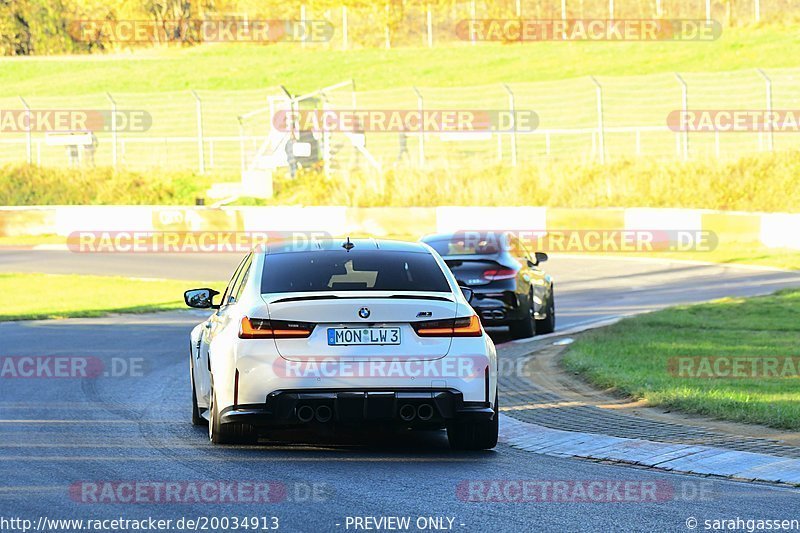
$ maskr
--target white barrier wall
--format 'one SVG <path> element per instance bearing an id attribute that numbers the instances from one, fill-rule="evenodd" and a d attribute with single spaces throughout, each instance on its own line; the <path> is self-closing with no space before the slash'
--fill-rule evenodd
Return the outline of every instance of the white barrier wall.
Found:
<path id="1" fill-rule="evenodd" d="M 285 231 L 323 232 L 338 236 L 369 233 L 378 236 L 412 236 L 426 233 L 481 229 L 500 230 L 539 230 L 548 229 L 548 208 L 533 206 L 508 207 L 360 208 L 329 206 L 226 207 L 222 208 L 170 206 L 32 206 L 28 207 L 0 207 L 0 236 L 53 235 L 66 236 L 75 231 Z M 558 208 L 551 211 L 550 224 L 556 224 L 560 220 L 607 219 L 613 221 L 611 229 L 713 231 L 724 241 L 759 242 L 768 247 L 800 249 L 800 214 L 738 213 L 706 210 L 639 208 L 617 209 L 570 209 Z M 586 220 L 585 228 L 598 222 Z"/>

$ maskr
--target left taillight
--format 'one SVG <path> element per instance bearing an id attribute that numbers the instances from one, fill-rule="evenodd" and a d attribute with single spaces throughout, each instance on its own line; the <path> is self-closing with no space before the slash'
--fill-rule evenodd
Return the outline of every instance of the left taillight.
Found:
<path id="1" fill-rule="evenodd" d="M 244 339 L 283 338 L 306 338 L 310 336 L 314 328 L 314 324 L 302 322 L 286 321 L 279 321 L 264 319 L 244 317 L 241 321 L 239 332 L 239 338 Z"/>
<path id="2" fill-rule="evenodd" d="M 518 271 L 513 269 L 492 269 L 490 270 L 485 270 L 483 273 L 484 280 L 493 281 L 509 279 L 514 279 L 517 275 Z"/>
<path id="3" fill-rule="evenodd" d="M 418 336 L 423 337 L 478 337 L 482 335 L 480 321 L 476 314 L 472 316 L 441 320 L 423 321 L 411 324 Z"/>

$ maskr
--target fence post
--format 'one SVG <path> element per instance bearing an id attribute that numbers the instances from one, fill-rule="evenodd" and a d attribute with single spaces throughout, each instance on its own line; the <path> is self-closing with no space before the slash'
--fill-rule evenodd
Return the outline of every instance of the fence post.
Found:
<path id="1" fill-rule="evenodd" d="M 673 73 L 681 86 L 682 96 L 682 109 L 684 118 L 688 112 L 688 87 L 685 81 L 678 73 Z M 684 161 L 688 160 L 689 154 L 689 145 L 688 128 L 685 128 L 683 134 L 683 157 Z"/>
<path id="2" fill-rule="evenodd" d="M 33 119 L 31 113 L 31 109 L 24 98 L 20 95 L 19 98 L 27 112 L 28 120 L 28 124 L 26 137 L 27 159 L 28 165 L 32 164 L 32 125 L 31 123 Z"/>
<path id="3" fill-rule="evenodd" d="M 591 81 L 593 82 L 596 88 L 596 97 L 597 115 L 598 125 L 597 129 L 598 131 L 600 162 L 601 164 L 605 164 L 605 149 L 604 126 L 603 112 L 602 91 L 602 87 L 594 76 L 590 76 Z"/>
<path id="4" fill-rule="evenodd" d="M 662 0 L 656 0 L 656 18 L 661 18 L 662 14 Z"/>
<path id="5" fill-rule="evenodd" d="M 300 22 L 305 32 L 306 28 L 306 8 L 305 4 L 301 4 L 300 9 Z M 301 47 L 305 49 L 306 43 L 305 35 L 304 33 L 304 37 L 301 41 Z"/>
<path id="6" fill-rule="evenodd" d="M 117 136 L 118 135 L 117 128 L 117 106 L 116 102 L 110 93 L 106 91 L 106 95 L 111 104 L 111 127 L 112 149 L 112 163 L 115 170 L 117 170 L 118 166 Z"/>
<path id="7" fill-rule="evenodd" d="M 197 132 L 198 155 L 199 163 L 199 170 L 200 174 L 205 174 L 204 138 L 203 133 L 202 101 L 196 91 L 192 90 L 191 92 L 196 100 L 196 110 Z"/>
<path id="8" fill-rule="evenodd" d="M 418 100 L 418 109 L 420 116 L 419 146 L 419 164 L 422 169 L 425 165 L 424 133 L 424 122 L 423 118 L 424 108 L 424 104 L 423 97 L 419 90 L 414 85 L 412 88 L 416 95 Z"/>
<path id="9" fill-rule="evenodd" d="M 757 71 L 765 81 L 766 99 L 766 108 L 768 117 L 772 117 L 772 81 L 762 69 L 758 68 Z M 774 132 L 771 121 L 769 121 L 768 137 L 768 147 L 769 151 L 774 151 Z"/>
<path id="10" fill-rule="evenodd" d="M 389 18 L 390 14 L 389 2 L 385 6 L 385 22 L 384 26 L 385 48 L 387 49 L 391 49 L 391 45 L 390 26 L 389 28 L 390 20 Z"/>
<path id="11" fill-rule="evenodd" d="M 609 18 L 612 22 L 614 19 L 614 11 L 615 13 L 614 4 L 614 0 L 609 0 Z"/>
<path id="12" fill-rule="evenodd" d="M 475 28 L 474 27 L 475 21 L 477 17 L 476 12 L 476 0 L 471 0 L 470 5 L 470 16 L 472 23 L 471 27 Z M 470 32 L 470 39 L 473 46 L 476 44 L 476 36 L 474 30 Z"/>
<path id="13" fill-rule="evenodd" d="M 516 0 L 515 10 L 516 16 L 517 18 L 521 18 L 521 0 Z"/>
<path id="14" fill-rule="evenodd" d="M 761 19 L 761 7 L 760 0 L 754 0 L 755 22 L 759 23 Z"/>
<path id="15" fill-rule="evenodd" d="M 515 96 L 512 90 L 507 84 L 502 84 L 509 97 L 509 108 L 511 115 L 512 132 L 511 155 L 512 166 L 517 166 L 517 130 L 515 110 Z"/>
<path id="16" fill-rule="evenodd" d="M 432 14 L 430 4 L 426 4 L 426 24 L 427 42 L 427 46 L 431 49 L 433 46 L 433 37 L 432 18 Z"/>
<path id="17" fill-rule="evenodd" d="M 344 50 L 348 50 L 349 43 L 348 42 L 348 19 L 347 6 L 342 5 L 342 36 L 343 42 L 342 42 Z"/>
<path id="18" fill-rule="evenodd" d="M 567 0 L 561 0 L 561 15 L 562 21 L 566 21 L 567 20 L 566 1 Z"/>
<path id="19" fill-rule="evenodd" d="M 708 24 L 711 20 L 711 0 L 705 0 L 706 20 Z"/>
<path id="20" fill-rule="evenodd" d="M 241 114 L 237 118 L 239 125 L 239 133 L 240 155 L 240 164 L 241 170 L 242 176 L 246 168 L 245 157 L 245 148 L 244 131 L 243 118 Z M 272 118 L 273 114 L 270 114 L 270 118 Z"/>

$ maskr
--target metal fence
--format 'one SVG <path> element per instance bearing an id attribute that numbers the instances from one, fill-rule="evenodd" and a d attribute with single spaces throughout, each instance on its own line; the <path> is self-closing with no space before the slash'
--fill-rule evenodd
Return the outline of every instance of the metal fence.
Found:
<path id="1" fill-rule="evenodd" d="M 336 6 L 286 2 L 265 4 L 248 15 L 234 14 L 234 18 L 250 17 L 254 19 L 261 17 L 298 20 L 326 20 L 332 23 L 335 30 L 331 42 L 306 45 L 342 49 L 361 47 L 433 46 L 462 40 L 463 36 L 457 35 L 456 28 L 459 21 L 474 19 L 508 19 L 512 18 L 561 20 L 572 19 L 678 19 L 715 20 L 727 27 L 770 21 L 785 21 L 800 14 L 800 6 L 796 0 L 513 0 L 434 2 L 405 0 L 364 5 Z"/>
<path id="2" fill-rule="evenodd" d="M 444 168 L 454 169 L 497 163 L 509 165 L 558 159 L 607 163 L 622 158 L 642 156 L 676 160 L 723 159 L 759 152 L 800 148 L 800 136 L 796 133 L 740 132 L 690 133 L 672 131 L 666 124 L 669 113 L 685 109 L 738 109 L 743 110 L 800 109 L 800 68 L 705 73 L 668 73 L 639 76 L 582 78 L 532 83 L 517 83 L 447 88 L 407 87 L 376 91 L 354 91 L 350 82 L 314 94 L 328 109 L 437 110 L 534 110 L 540 121 L 535 132 L 497 133 L 488 136 L 456 137 L 436 133 L 410 134 L 401 142 L 398 133 L 366 132 L 363 149 L 358 149 L 345 134 L 331 138 L 323 156 L 329 173 L 346 175 L 354 169 L 385 169 L 401 166 L 429 169 Z M 192 91 L 144 94 L 97 94 L 72 97 L 25 97 L 0 99 L 0 110 L 21 109 L 144 110 L 152 116 L 152 126 L 145 132 L 96 131 L 98 143 L 92 160 L 80 163 L 136 170 L 167 169 L 232 176 L 258 165 L 258 159 L 280 149 L 284 134 L 271 125 L 271 114 L 286 96 L 279 88 L 242 91 Z M 0 133 L 0 163 L 28 162 L 49 166 L 72 165 L 68 147 L 50 143 L 44 132 Z"/>

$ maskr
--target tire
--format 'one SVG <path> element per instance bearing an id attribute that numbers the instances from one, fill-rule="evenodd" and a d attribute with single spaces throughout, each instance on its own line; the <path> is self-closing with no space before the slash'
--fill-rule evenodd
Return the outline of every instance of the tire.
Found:
<path id="1" fill-rule="evenodd" d="M 251 444 L 257 442 L 257 434 L 252 426 L 248 424 L 236 423 L 228 423 L 224 424 L 220 423 L 220 418 L 215 394 L 212 389 L 212 396 L 211 405 L 209 411 L 210 415 L 209 428 L 209 440 L 214 444 Z"/>
<path id="2" fill-rule="evenodd" d="M 516 320 L 509 323 L 509 332 L 513 338 L 518 339 L 528 338 L 534 336 L 536 332 L 536 322 L 533 315 L 533 296 L 532 292 L 529 299 L 530 301 L 530 305 L 526 314 L 526 317 L 520 320 Z"/>
<path id="3" fill-rule="evenodd" d="M 194 377 L 194 373 L 193 362 L 191 365 L 190 375 L 192 384 L 191 390 L 192 398 L 192 408 L 191 421 L 192 425 L 196 426 L 200 426 L 204 425 L 208 423 L 206 419 L 201 416 L 197 401 L 196 389 L 195 384 Z"/>
<path id="4" fill-rule="evenodd" d="M 447 426 L 447 431 L 448 438 L 451 449 L 456 450 L 485 450 L 494 448 L 498 443 L 499 422 L 498 395 L 496 391 L 495 400 L 494 415 L 493 419 L 489 421 L 467 422 L 457 422 Z"/>
<path id="5" fill-rule="evenodd" d="M 538 335 L 553 333 L 555 329 L 556 316 L 555 311 L 555 295 L 551 286 L 550 296 L 548 303 L 546 314 L 547 314 L 546 318 L 540 320 L 536 320 L 535 328 L 537 336 Z"/>

